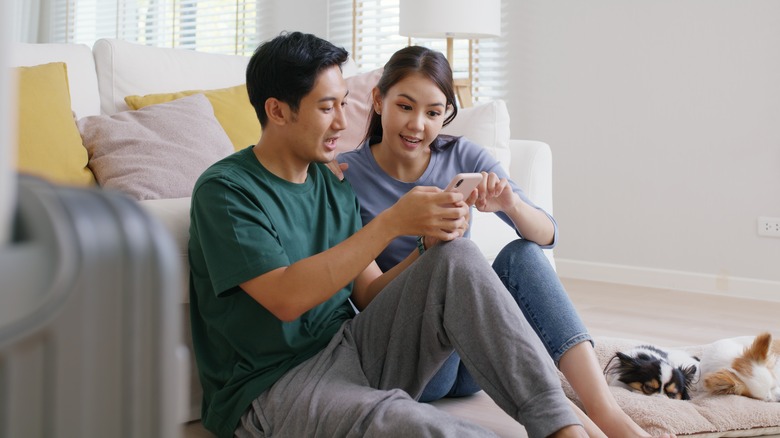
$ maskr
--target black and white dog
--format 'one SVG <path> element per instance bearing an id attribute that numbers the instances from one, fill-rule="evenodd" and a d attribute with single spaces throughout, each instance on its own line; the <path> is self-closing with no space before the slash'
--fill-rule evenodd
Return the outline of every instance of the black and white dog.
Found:
<path id="1" fill-rule="evenodd" d="M 650 345 L 641 345 L 625 352 L 616 352 L 607 364 L 604 371 L 608 384 L 614 386 L 621 386 L 648 395 L 663 395 L 672 399 L 689 400 L 690 396 L 689 392 L 695 388 L 695 383 L 699 380 L 700 360 L 696 357 L 679 350 L 666 350 Z"/>

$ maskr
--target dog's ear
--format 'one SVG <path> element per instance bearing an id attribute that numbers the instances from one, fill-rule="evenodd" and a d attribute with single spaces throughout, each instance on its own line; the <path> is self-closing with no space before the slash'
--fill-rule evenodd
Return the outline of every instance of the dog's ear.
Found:
<path id="1" fill-rule="evenodd" d="M 625 354 L 621 352 L 616 352 L 616 356 L 619 360 L 622 366 L 632 366 L 636 364 L 636 359 L 633 357 Z"/>
<path id="2" fill-rule="evenodd" d="M 625 361 L 630 361 L 632 359 L 630 357 L 620 352 L 616 352 L 610 359 L 606 364 L 603 371 L 605 375 L 619 374 L 625 367 L 627 362 Z"/>
<path id="3" fill-rule="evenodd" d="M 696 374 L 697 370 L 697 365 L 690 365 L 688 366 L 678 368 L 682 373 L 685 379 L 686 387 L 690 390 L 693 383 L 693 380 Z"/>
<path id="4" fill-rule="evenodd" d="M 751 345 L 744 350 L 743 357 L 746 359 L 762 363 L 766 362 L 772 341 L 772 334 L 765 332 L 756 337 Z"/>
<path id="5" fill-rule="evenodd" d="M 697 365 L 690 365 L 685 367 L 678 367 L 678 368 L 682 374 L 684 381 L 684 386 L 681 392 L 683 400 L 690 400 L 690 393 L 695 389 L 694 384 L 694 378 L 696 374 L 697 370 Z"/>
<path id="6" fill-rule="evenodd" d="M 731 370 L 719 370 L 719 371 L 708 374 L 704 377 L 704 385 L 707 390 L 713 394 L 718 395 L 723 395 L 732 394 L 741 395 L 745 389 L 743 384 Z"/>

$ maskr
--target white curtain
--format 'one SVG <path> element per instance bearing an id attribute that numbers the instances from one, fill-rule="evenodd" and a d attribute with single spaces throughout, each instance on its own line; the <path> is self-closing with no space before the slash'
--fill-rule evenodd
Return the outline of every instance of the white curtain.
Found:
<path id="1" fill-rule="evenodd" d="M 6 8 L 10 8 L 9 16 L 14 18 L 10 20 L 5 20 L 5 25 L 10 26 L 11 32 L 11 40 L 15 42 L 31 43 L 46 42 L 41 40 L 40 29 L 41 31 L 41 4 L 49 0 L 4 0 L 4 2 L 8 2 Z"/>
<path id="2" fill-rule="evenodd" d="M 270 0 L 34 0 L 40 2 L 41 21 L 40 42 L 77 43 L 91 45 L 99 38 L 115 38 L 153 46 L 195 49 L 205 52 L 250 55 L 260 42 L 263 12 Z M 22 2 L 27 0 L 12 0 Z"/>

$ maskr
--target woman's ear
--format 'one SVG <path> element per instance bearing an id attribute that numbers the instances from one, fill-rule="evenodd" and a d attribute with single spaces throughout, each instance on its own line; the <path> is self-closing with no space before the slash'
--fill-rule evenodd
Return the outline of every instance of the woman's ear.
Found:
<path id="1" fill-rule="evenodd" d="M 273 97 L 269 98 L 265 101 L 265 111 L 268 118 L 268 122 L 278 125 L 284 125 L 287 121 L 287 115 L 289 112 L 289 106 L 285 103 Z"/>
<path id="2" fill-rule="evenodd" d="M 374 87 L 372 90 L 372 104 L 374 112 L 375 112 L 379 115 L 381 115 L 382 103 L 382 97 L 378 87 Z"/>

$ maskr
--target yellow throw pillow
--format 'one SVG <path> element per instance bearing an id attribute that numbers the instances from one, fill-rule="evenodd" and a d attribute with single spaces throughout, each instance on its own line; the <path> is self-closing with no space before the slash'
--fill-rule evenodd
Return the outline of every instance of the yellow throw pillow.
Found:
<path id="1" fill-rule="evenodd" d="M 260 137 L 261 127 L 253 107 L 249 101 L 248 94 L 244 84 L 232 87 L 212 90 L 190 90 L 171 93 L 153 94 L 142 96 L 126 96 L 125 101 L 130 108 L 136 110 L 150 105 L 169 102 L 193 94 L 202 93 L 207 97 L 213 107 L 215 116 L 230 139 L 236 151 L 243 149 L 248 146 L 256 144 Z"/>
<path id="2" fill-rule="evenodd" d="M 19 172 L 32 174 L 56 183 L 81 186 L 95 185 L 95 179 L 88 166 L 88 153 L 84 147 L 72 113 L 66 63 L 57 62 L 28 67 L 15 67 L 14 72 L 18 80 L 18 103 L 19 127 L 17 139 L 17 168 Z"/>

